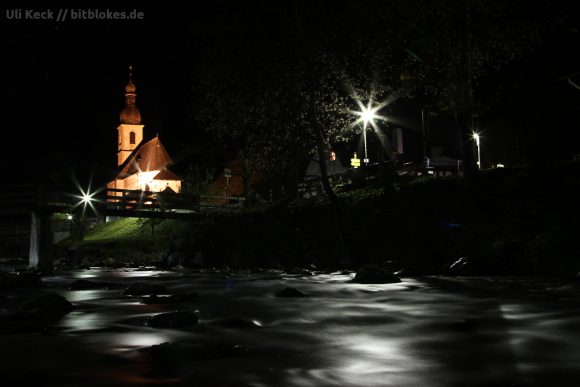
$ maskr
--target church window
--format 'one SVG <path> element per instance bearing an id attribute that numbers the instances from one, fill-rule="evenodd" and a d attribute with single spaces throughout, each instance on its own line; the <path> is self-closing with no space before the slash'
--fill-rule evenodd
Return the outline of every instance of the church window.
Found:
<path id="1" fill-rule="evenodd" d="M 130 132 L 129 137 L 130 143 L 131 145 L 135 144 L 135 132 Z"/>

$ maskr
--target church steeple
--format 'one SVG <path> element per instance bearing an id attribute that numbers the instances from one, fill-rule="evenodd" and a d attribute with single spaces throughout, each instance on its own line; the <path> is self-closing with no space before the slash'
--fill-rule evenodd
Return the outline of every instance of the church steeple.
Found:
<path id="1" fill-rule="evenodd" d="M 141 142 L 143 138 L 143 125 L 141 125 L 141 116 L 139 111 L 135 105 L 136 99 L 136 87 L 133 82 L 132 77 L 132 67 L 129 65 L 129 81 L 125 88 L 125 106 L 120 115 L 120 119 L 121 123 L 118 127 L 118 165 L 122 165 L 132 152 Z"/>
<path id="2" fill-rule="evenodd" d="M 122 111 L 120 115 L 120 120 L 122 124 L 126 124 L 139 125 L 141 122 L 141 118 L 140 113 L 136 106 L 136 87 L 132 80 L 132 66 L 129 66 L 129 81 L 125 88 L 125 107 Z"/>

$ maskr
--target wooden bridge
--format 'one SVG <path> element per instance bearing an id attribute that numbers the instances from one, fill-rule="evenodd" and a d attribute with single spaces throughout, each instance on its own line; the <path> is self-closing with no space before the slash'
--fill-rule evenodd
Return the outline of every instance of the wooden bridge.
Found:
<path id="1" fill-rule="evenodd" d="M 29 250 L 29 267 L 41 269 L 50 269 L 52 265 L 52 244 L 51 215 L 57 213 L 69 214 L 78 218 L 85 217 L 95 217 L 101 220 L 108 218 L 128 217 L 175 219 L 196 219 L 206 216 L 209 212 L 222 209 L 243 207 L 245 198 L 234 197 L 180 194 L 169 192 L 157 192 L 109 189 L 96 190 L 94 194 L 84 195 L 79 193 L 73 194 L 66 189 L 57 187 L 42 187 L 30 185 L 9 186 L 0 192 L 0 215 L 4 221 L 0 226 L 0 230 L 9 231 L 18 230 L 19 236 L 22 237 L 24 218 L 29 218 L 30 241 Z"/>

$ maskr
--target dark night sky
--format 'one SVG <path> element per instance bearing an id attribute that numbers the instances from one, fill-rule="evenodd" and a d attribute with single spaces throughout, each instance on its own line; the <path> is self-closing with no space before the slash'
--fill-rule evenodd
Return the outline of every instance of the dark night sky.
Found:
<path id="1" fill-rule="evenodd" d="M 134 65 L 134 80 L 138 88 L 137 105 L 140 109 L 148 137 L 158 133 L 172 154 L 178 158 L 196 142 L 201 130 L 192 126 L 187 119 L 192 74 L 200 60 L 198 47 L 234 36 L 251 36 L 257 31 L 267 34 L 269 26 L 277 26 L 275 31 L 280 32 L 280 25 L 288 21 L 289 2 L 279 2 L 278 6 L 265 2 L 219 2 L 201 5 L 190 12 L 176 7 L 151 9 L 136 7 L 145 14 L 143 21 L 49 21 L 7 20 L 5 4 L 0 16 L 2 64 L 1 85 L 4 96 L 2 103 L 3 171 L 8 175 L 28 176 L 38 167 L 46 174 L 46 167 L 60 160 L 72 167 L 83 180 L 93 168 L 99 180 L 114 172 L 116 157 L 116 131 L 119 113 L 124 106 L 123 88 L 127 81 L 127 65 Z M 515 63 L 502 74 L 509 91 L 502 100 L 502 108 L 484 122 L 487 158 L 514 158 L 513 132 L 527 132 L 531 144 L 545 150 L 548 157 L 555 159 L 571 159 L 573 153 L 580 153 L 580 124 L 577 114 L 580 103 L 580 91 L 556 79 L 580 70 L 580 34 L 573 24 L 548 36 L 530 59 Z M 20 153 L 20 161 L 13 160 L 9 149 Z M 117 8 L 129 11 L 132 7 Z"/>
<path id="2" fill-rule="evenodd" d="M 63 160 L 79 172 L 95 167 L 98 173 L 105 173 L 115 167 L 116 126 L 120 123 L 118 116 L 124 105 L 123 88 L 128 79 L 128 64 L 134 65 L 134 80 L 138 87 L 138 103 L 146 128 L 146 135 L 151 136 L 158 132 L 170 146 L 173 133 L 186 133 L 184 125 L 184 109 L 188 87 L 185 73 L 186 59 L 189 55 L 185 28 L 188 24 L 181 22 L 183 13 L 175 11 L 169 14 L 144 10 L 144 21 L 73 21 L 67 22 L 15 21 L 2 20 L 3 35 L 2 44 L 3 59 L 2 83 L 5 95 L 4 104 L 3 130 L 5 145 L 23 151 L 26 171 L 38 163 L 44 165 L 51 160 Z"/>

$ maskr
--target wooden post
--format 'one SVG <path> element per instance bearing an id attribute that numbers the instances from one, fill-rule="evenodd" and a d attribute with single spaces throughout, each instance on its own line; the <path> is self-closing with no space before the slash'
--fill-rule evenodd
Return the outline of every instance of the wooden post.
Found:
<path id="1" fill-rule="evenodd" d="M 35 269 L 44 271 L 48 271 L 52 269 L 52 237 L 50 221 L 50 213 L 40 212 L 31 212 L 31 228 L 29 254 L 29 267 Z"/>

